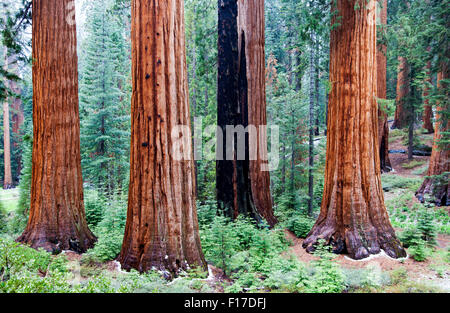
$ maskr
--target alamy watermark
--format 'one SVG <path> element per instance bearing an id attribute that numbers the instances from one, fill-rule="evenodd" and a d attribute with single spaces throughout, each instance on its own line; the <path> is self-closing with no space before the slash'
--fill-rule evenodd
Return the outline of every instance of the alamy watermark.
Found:
<path id="1" fill-rule="evenodd" d="M 261 160 L 261 171 L 273 171 L 278 169 L 280 159 L 279 156 L 279 126 L 275 125 L 261 125 L 257 126 L 251 125 L 245 127 L 242 125 L 233 126 L 228 124 L 223 130 L 220 126 L 211 125 L 203 127 L 203 118 L 195 118 L 193 125 L 193 137 L 191 128 L 186 125 L 179 125 L 173 128 L 171 132 L 172 146 L 171 157 L 178 161 L 195 159 L 193 160 L 227 160 L 231 161 L 235 160 L 239 161 L 247 159 L 251 161 Z"/>

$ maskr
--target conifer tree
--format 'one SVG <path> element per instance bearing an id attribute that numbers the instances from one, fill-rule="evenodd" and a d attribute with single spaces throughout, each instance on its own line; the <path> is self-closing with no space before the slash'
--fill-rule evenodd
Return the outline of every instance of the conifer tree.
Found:
<path id="1" fill-rule="evenodd" d="M 116 187 L 121 187 L 128 173 L 129 142 L 129 73 L 129 61 L 127 57 L 127 44 L 123 26 L 118 18 L 109 13 L 113 2 L 109 0 L 98 0 L 90 3 L 89 12 L 86 22 L 86 36 L 81 49 L 83 53 L 81 57 L 82 64 L 80 90 L 80 100 L 82 120 L 81 136 L 82 160 L 84 179 L 99 188 L 111 193 Z"/>

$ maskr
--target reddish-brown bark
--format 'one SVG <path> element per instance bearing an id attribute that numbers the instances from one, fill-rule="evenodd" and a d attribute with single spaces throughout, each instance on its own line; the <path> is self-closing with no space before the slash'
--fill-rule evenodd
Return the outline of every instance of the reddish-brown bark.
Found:
<path id="1" fill-rule="evenodd" d="M 182 147 L 191 153 L 191 160 L 179 160 L 173 156 L 172 149 L 175 143 L 172 134 L 173 128 L 180 125 L 190 126 L 185 43 L 184 10 L 184 1 L 180 0 L 152 1 L 132 0 L 132 72 L 133 86 L 131 110 L 131 147 L 128 210 L 124 239 L 119 261 L 125 269 L 136 269 L 142 272 L 155 268 L 168 271 L 176 275 L 180 270 L 196 266 L 205 267 L 206 263 L 202 253 L 199 236 L 195 199 L 195 185 L 194 168 L 191 139 L 184 140 Z"/>
<path id="2" fill-rule="evenodd" d="M 443 139 L 442 131 L 448 131 L 450 122 L 447 120 L 447 125 L 443 128 L 442 121 L 442 113 L 446 108 L 438 104 L 436 111 L 436 122 L 433 143 L 432 153 L 430 160 L 427 176 L 422 185 L 416 193 L 416 197 L 422 202 L 425 202 L 427 196 L 439 206 L 446 206 L 450 205 L 450 192 L 448 187 L 448 173 L 450 172 L 450 151 L 447 146 L 440 141 Z M 448 67 L 443 65 L 443 69 L 438 74 L 438 87 L 445 91 L 449 87 L 443 84 L 442 80 L 447 80 L 449 77 Z M 435 175 L 443 175 L 447 173 L 445 176 L 438 179 Z"/>
<path id="3" fill-rule="evenodd" d="M 331 32 L 330 76 L 333 86 L 329 100 L 329 111 L 327 149 L 324 191 L 321 210 L 317 221 L 304 242 L 303 246 L 309 252 L 313 251 L 319 239 L 324 239 L 327 244 L 331 244 L 335 253 L 348 253 L 353 259 L 361 259 L 377 253 L 382 249 L 390 256 L 395 258 L 407 256 L 395 234 L 390 222 L 384 203 L 384 198 L 381 185 L 381 173 L 377 135 L 378 129 L 378 113 L 376 100 L 377 90 L 376 41 L 376 25 L 375 14 L 369 13 L 368 8 L 375 8 L 375 0 L 369 1 L 367 9 L 364 5 L 359 9 L 355 9 L 355 0 L 337 0 L 337 9 L 341 18 L 340 25 Z"/>
<path id="4" fill-rule="evenodd" d="M 423 97 L 425 98 L 424 103 L 423 122 L 423 128 L 429 133 L 433 133 L 434 129 L 432 121 L 433 114 L 432 107 L 429 102 L 429 99 L 425 99 L 429 94 L 429 87 L 427 86 L 426 85 L 423 93 Z M 426 70 L 427 70 L 426 74 L 427 76 L 426 81 L 427 85 L 432 83 L 431 74 L 431 61 L 427 62 Z"/>
<path id="5" fill-rule="evenodd" d="M 378 134 L 380 158 L 381 172 L 388 172 L 392 170 L 389 155 L 389 130 L 387 113 L 384 109 L 379 107 L 378 112 Z M 377 47 L 377 99 L 386 99 L 386 83 L 387 61 L 386 56 L 387 48 L 384 44 Z M 380 26 L 383 31 L 387 23 L 387 0 L 384 0 L 381 9 L 379 19 L 377 24 Z"/>
<path id="6" fill-rule="evenodd" d="M 257 158 L 256 160 L 250 160 L 249 172 L 251 187 L 251 193 L 255 208 L 258 214 L 264 218 L 270 226 L 274 226 L 277 222 L 273 212 L 270 188 L 270 175 L 268 169 L 267 135 L 260 126 L 267 126 L 266 107 L 265 61 L 265 26 L 264 3 L 258 0 L 239 0 L 238 10 L 239 14 L 238 28 L 239 42 L 238 47 L 242 47 L 239 51 L 240 59 L 245 58 L 246 70 L 247 89 L 246 91 L 248 108 L 242 112 L 248 111 L 248 125 L 254 125 L 257 131 L 257 139 L 249 149 L 253 149 Z"/>
<path id="7" fill-rule="evenodd" d="M 8 189 L 12 188 L 12 183 L 11 160 L 11 147 L 10 142 L 11 144 L 10 135 L 10 117 L 9 102 L 7 97 L 3 104 L 3 130 L 4 136 L 3 134 L 4 144 L 4 177 L 3 188 Z"/>
<path id="8" fill-rule="evenodd" d="M 78 83 L 75 24 L 69 24 L 66 19 L 68 6 L 71 0 L 33 0 L 32 22 L 33 70 L 33 124 L 34 130 L 30 211 L 27 227 L 23 233 L 17 240 L 30 245 L 35 248 L 41 247 L 49 251 L 56 252 L 63 250 L 85 251 L 93 246 L 95 238 L 87 226 L 84 209 L 80 154 L 80 134 L 78 100 Z"/>
<path id="9" fill-rule="evenodd" d="M 4 175 L 3 188 L 6 189 L 12 188 L 12 183 L 11 160 L 11 156 L 10 133 L 10 115 L 9 102 L 10 98 L 6 97 L 3 103 L 3 129 L 4 151 Z M 8 64 L 9 62 L 7 54 L 7 49 L 5 48 L 4 56 L 5 58 L 5 70 L 8 70 Z"/>
<path id="10" fill-rule="evenodd" d="M 23 134 L 21 128 L 24 122 L 24 113 L 22 105 L 21 97 L 16 97 L 12 100 L 10 114 L 11 114 L 12 128 L 11 130 L 15 137 L 15 140 L 12 147 L 13 149 L 17 149 L 20 145 L 22 138 Z M 16 170 L 15 177 L 19 177 L 21 173 L 21 155 L 16 153 L 15 161 L 17 166 Z M 10 87 L 13 92 L 18 95 L 22 92 L 21 91 L 16 81 L 10 81 Z M 14 69 L 17 73 L 17 62 L 14 67 Z"/>
<path id="11" fill-rule="evenodd" d="M 397 79 L 396 100 L 396 108 L 394 121 L 392 125 L 392 129 L 398 128 L 399 129 L 404 128 L 408 123 L 407 112 L 405 107 L 406 103 L 405 102 L 409 94 L 410 89 L 409 72 L 409 66 L 406 58 L 399 56 L 398 58 L 399 62 Z"/>

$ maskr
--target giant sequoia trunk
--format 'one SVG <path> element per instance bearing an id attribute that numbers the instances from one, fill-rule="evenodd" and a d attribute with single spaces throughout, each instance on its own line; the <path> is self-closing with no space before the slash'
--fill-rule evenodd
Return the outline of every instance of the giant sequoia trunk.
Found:
<path id="1" fill-rule="evenodd" d="M 408 117 L 406 105 L 407 105 L 406 101 L 409 95 L 410 90 L 409 71 L 409 66 L 406 58 L 399 56 L 398 58 L 399 62 L 397 79 L 396 100 L 396 108 L 394 121 L 392 125 L 392 129 L 400 129 L 405 127 L 408 123 Z"/>
<path id="2" fill-rule="evenodd" d="M 136 269 L 142 272 L 155 268 L 168 271 L 175 275 L 181 270 L 196 266 L 206 267 L 200 244 L 195 199 L 195 182 L 190 123 L 185 46 L 184 5 L 182 0 L 151 1 L 141 0 L 132 0 L 132 70 L 133 88 L 131 110 L 131 146 L 129 191 L 127 219 L 122 249 L 118 260 L 125 269 Z M 183 137 L 183 152 L 187 153 L 186 158 L 175 157 L 172 150 L 178 138 L 172 137 L 173 129 L 182 124 L 190 130 Z"/>
<path id="3" fill-rule="evenodd" d="M 388 172 L 392 170 L 389 155 L 389 130 L 387 113 L 384 108 L 378 108 L 378 134 L 380 158 L 381 172 Z M 387 93 L 386 83 L 387 61 L 386 56 L 387 48 L 384 44 L 377 47 L 377 99 L 386 99 Z M 387 0 L 384 0 L 382 6 L 377 24 L 381 26 L 382 32 L 387 23 Z"/>
<path id="4" fill-rule="evenodd" d="M 423 94 L 424 99 L 425 97 L 424 104 L 424 110 L 422 118 L 423 120 L 423 128 L 430 134 L 434 132 L 434 129 L 432 121 L 433 114 L 432 107 L 429 102 L 429 99 L 425 98 L 429 96 L 429 87 L 425 86 Z M 427 77 L 426 79 L 426 83 L 430 84 L 432 83 L 431 72 L 431 61 L 428 61 L 427 64 L 426 69 L 426 73 Z"/>
<path id="5" fill-rule="evenodd" d="M 7 96 L 3 103 L 3 129 L 4 137 L 3 135 L 4 145 L 4 174 L 3 189 L 10 189 L 12 186 L 11 160 L 10 131 L 10 119 L 9 100 Z M 8 71 L 8 64 L 9 62 L 7 53 L 7 49 L 5 47 L 4 57 L 5 55 L 5 71 Z"/>
<path id="6" fill-rule="evenodd" d="M 227 125 L 236 126 L 255 127 L 257 133 L 254 141 L 249 142 L 250 136 L 246 133 L 245 146 L 245 160 L 239 159 L 237 153 L 238 137 L 234 141 L 228 140 L 225 132 L 223 137 L 223 160 L 218 160 L 216 168 L 216 185 L 219 208 L 223 210 L 227 216 L 235 218 L 240 214 L 250 215 L 258 220 L 265 219 L 270 226 L 275 225 L 276 219 L 273 214 L 267 156 L 267 137 L 264 129 L 259 127 L 266 125 L 265 59 L 264 44 L 264 5 L 260 1 L 252 0 L 247 1 L 239 0 L 219 0 L 218 49 L 218 124 L 224 132 Z M 232 160 L 227 159 L 228 150 L 233 156 Z M 254 154 L 258 158 L 250 160 L 250 153 Z"/>
<path id="7" fill-rule="evenodd" d="M 448 145 L 442 142 L 443 136 L 442 131 L 448 131 L 450 122 L 447 119 L 447 123 L 444 128 L 442 115 L 446 108 L 439 104 L 436 110 L 436 121 L 433 145 L 427 176 L 422 185 L 416 193 L 416 197 L 423 203 L 426 199 L 426 195 L 439 206 L 446 206 L 450 205 L 450 192 L 448 186 L 450 167 L 450 151 Z M 447 92 L 449 87 L 441 80 L 449 79 L 448 67 L 444 65 L 442 71 L 438 73 L 438 87 Z M 446 93 L 446 99 L 450 96 Z"/>
<path id="8" fill-rule="evenodd" d="M 49 251 L 72 250 L 82 253 L 93 246 L 95 238 L 87 226 L 84 209 L 80 154 L 80 133 L 78 103 L 78 83 L 76 41 L 76 28 L 74 24 L 69 24 L 66 19 L 67 8 L 71 0 L 33 0 L 32 22 L 33 70 L 33 116 L 34 138 L 33 142 L 31 196 L 29 221 L 24 232 L 17 240 L 30 245 L 35 248 L 41 247 Z"/>
<path id="9" fill-rule="evenodd" d="M 10 135 L 10 118 L 9 101 L 6 97 L 3 104 L 3 127 L 4 137 L 3 135 L 4 143 L 4 177 L 3 188 L 8 189 L 12 188 L 12 183 L 11 160 L 11 147 L 10 142 L 11 144 Z"/>
<path id="10" fill-rule="evenodd" d="M 353 259 L 361 259 L 377 253 L 382 249 L 390 256 L 395 258 L 407 256 L 396 236 L 390 222 L 384 203 L 380 174 L 380 164 L 378 144 L 378 125 L 376 96 L 377 92 L 376 43 L 376 29 L 375 16 L 365 8 L 355 9 L 355 1 L 337 0 L 337 7 L 342 24 L 331 32 L 330 79 L 333 83 L 329 104 L 328 134 L 324 192 L 321 210 L 319 217 L 302 246 L 309 252 L 313 251 L 319 239 L 324 239 L 327 244 L 331 244 L 335 253 L 348 253 Z M 367 4 L 372 8 L 374 0 Z"/>
<path id="11" fill-rule="evenodd" d="M 19 148 L 20 144 L 23 135 L 22 130 L 22 126 L 24 122 L 24 113 L 22 105 L 21 97 L 15 97 L 11 104 L 11 110 L 10 115 L 11 113 L 12 129 L 12 133 L 15 137 L 15 140 L 13 144 L 12 148 L 15 149 Z M 17 164 L 16 171 L 14 174 L 15 178 L 19 177 L 21 173 L 21 154 L 17 153 L 15 157 L 15 163 Z M 18 85 L 16 81 L 10 81 L 10 87 L 13 92 L 18 95 L 22 92 Z M 17 64 L 16 62 L 13 68 L 15 73 L 17 74 Z"/>

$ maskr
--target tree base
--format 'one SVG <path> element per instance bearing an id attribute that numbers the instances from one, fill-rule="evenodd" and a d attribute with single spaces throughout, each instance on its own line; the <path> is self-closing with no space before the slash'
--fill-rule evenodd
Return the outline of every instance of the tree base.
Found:
<path id="1" fill-rule="evenodd" d="M 377 231 L 375 227 L 363 230 L 349 229 L 338 230 L 335 226 L 329 225 L 329 223 L 324 222 L 316 224 L 308 235 L 302 246 L 309 253 L 315 252 L 315 247 L 320 239 L 325 240 L 325 245 L 331 245 L 333 253 L 340 254 L 346 254 L 353 259 L 360 260 L 380 253 L 382 249 L 389 256 L 393 258 L 402 258 L 407 256 L 406 252 L 392 230 Z"/>
<path id="2" fill-rule="evenodd" d="M 190 264 L 187 260 L 182 261 L 173 258 L 166 255 L 163 257 L 160 256 L 165 254 L 159 254 L 160 258 L 155 254 L 153 258 L 143 255 L 139 257 L 136 255 L 130 255 L 124 256 L 120 255 L 117 260 L 120 263 L 123 270 L 129 271 L 133 269 L 143 273 L 147 272 L 151 270 L 158 270 L 164 273 L 165 279 L 172 279 L 178 276 L 180 272 L 188 270 L 192 268 L 197 268 L 201 267 L 202 269 L 207 270 L 206 262 L 199 256 L 200 260 L 196 262 L 192 261 Z"/>
<path id="3" fill-rule="evenodd" d="M 450 192 L 448 188 L 448 184 L 439 186 L 434 179 L 427 178 L 419 189 L 415 195 L 418 200 L 422 203 L 426 202 L 425 201 L 427 196 L 432 199 L 433 203 L 434 203 L 438 206 L 450 206 Z"/>
<path id="4" fill-rule="evenodd" d="M 18 242 L 28 245 L 32 248 L 37 249 L 41 248 L 53 254 L 58 254 L 65 250 L 70 250 L 80 254 L 85 252 L 89 249 L 94 247 L 97 238 L 90 232 L 84 236 L 72 236 L 70 231 L 65 232 L 61 232 L 58 234 L 49 235 L 45 230 L 33 230 L 31 231 L 25 230 L 23 234 L 15 240 Z"/>

